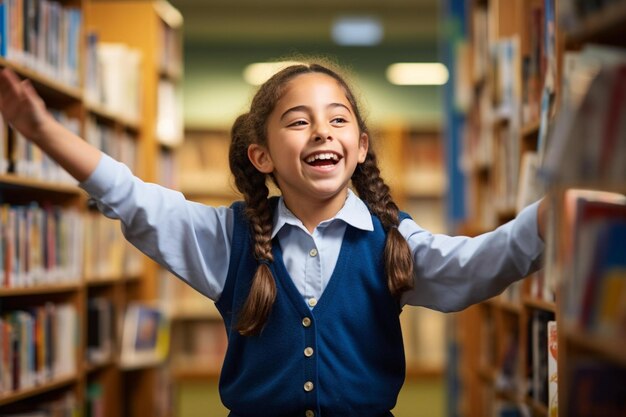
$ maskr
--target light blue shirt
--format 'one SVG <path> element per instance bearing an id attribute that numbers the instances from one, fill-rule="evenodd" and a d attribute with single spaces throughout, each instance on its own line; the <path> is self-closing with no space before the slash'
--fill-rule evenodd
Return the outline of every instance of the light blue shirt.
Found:
<path id="1" fill-rule="evenodd" d="M 233 211 L 227 207 L 213 207 L 189 201 L 179 192 L 140 180 L 124 165 L 103 154 L 95 171 L 81 186 L 97 203 L 99 210 L 108 217 L 120 219 L 125 237 L 143 252 L 213 301 L 218 301 L 224 287 L 229 265 L 233 227 Z M 525 209 L 513 220 L 488 233 L 473 238 L 429 233 L 409 218 L 401 222 L 399 230 L 409 244 L 415 263 L 415 288 L 403 294 L 401 304 L 422 306 L 441 311 L 457 311 L 498 294 L 509 285 L 539 268 L 544 246 L 537 229 L 537 202 Z M 312 309 L 324 291 L 338 258 L 347 225 L 364 230 L 373 230 L 372 220 L 365 203 L 349 190 L 345 204 L 334 218 L 324 221 L 310 234 L 300 220 L 291 213 L 281 198 L 274 215 L 272 237 L 276 237 L 281 247 L 286 268 L 302 296 Z"/>

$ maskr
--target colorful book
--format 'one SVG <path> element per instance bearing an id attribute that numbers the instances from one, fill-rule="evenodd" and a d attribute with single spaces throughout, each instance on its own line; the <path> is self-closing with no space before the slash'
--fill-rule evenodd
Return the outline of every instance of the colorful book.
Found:
<path id="1" fill-rule="evenodd" d="M 548 417 L 558 417 L 558 345 L 557 322 L 552 320 L 547 322 L 547 329 L 548 341 L 547 345 L 548 359 Z"/>
<path id="2" fill-rule="evenodd" d="M 593 417 L 626 416 L 626 372 L 626 368 L 619 367 L 609 363 L 591 362 L 581 362 L 573 364 L 572 378 L 569 384 L 567 415 L 571 417 Z"/>

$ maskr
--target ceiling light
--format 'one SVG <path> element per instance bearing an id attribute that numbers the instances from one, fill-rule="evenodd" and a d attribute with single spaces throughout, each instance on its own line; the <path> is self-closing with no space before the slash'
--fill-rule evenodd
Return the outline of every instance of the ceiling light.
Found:
<path id="1" fill-rule="evenodd" d="M 396 85 L 443 85 L 448 81 L 449 73 L 445 65 L 438 63 L 396 63 L 389 66 L 386 71 L 386 75 L 389 82 Z"/>
<path id="2" fill-rule="evenodd" d="M 299 64 L 299 62 L 293 61 L 283 61 L 279 62 L 265 62 L 249 64 L 244 70 L 243 75 L 245 81 L 252 85 L 261 85 L 272 76 L 279 71 L 289 66 Z"/>
<path id="3" fill-rule="evenodd" d="M 362 17 L 352 16 L 350 17 L 342 17 L 335 20 L 332 27 L 332 37 L 335 43 L 344 46 L 370 46 L 378 44 L 382 41 L 383 35 L 383 27 L 379 20 L 373 17 Z"/>

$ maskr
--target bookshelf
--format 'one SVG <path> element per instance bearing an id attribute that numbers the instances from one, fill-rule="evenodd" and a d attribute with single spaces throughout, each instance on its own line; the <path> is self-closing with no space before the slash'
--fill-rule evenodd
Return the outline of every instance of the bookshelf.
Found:
<path id="1" fill-rule="evenodd" d="M 177 188 L 173 156 L 174 150 L 182 141 L 182 104 L 180 99 L 183 70 L 182 61 L 182 37 L 183 17 L 169 2 L 158 0 L 136 1 L 94 0 L 87 3 L 87 30 L 96 33 L 98 42 L 113 46 L 112 57 L 119 56 L 119 45 L 123 45 L 132 53 L 125 61 L 129 65 L 120 65 L 119 61 L 110 63 L 114 70 L 126 71 L 129 66 L 137 69 L 137 75 L 129 80 L 131 86 L 138 81 L 140 118 L 126 118 L 125 133 L 132 133 L 133 128 L 138 130 L 137 147 L 129 153 L 136 157 L 134 170 L 144 181 L 157 183 L 172 188 Z M 129 397 L 138 400 L 126 402 L 126 413 L 133 416 L 154 415 L 171 416 L 171 404 L 169 392 L 170 382 L 166 366 L 156 365 L 129 369 L 123 373 L 123 389 Z M 142 265 L 143 271 L 141 279 L 127 281 L 125 287 L 126 300 L 153 303 L 159 299 L 159 278 L 162 273 L 161 268 L 156 263 L 146 259 Z M 132 51 L 138 52 L 138 58 Z"/>
<path id="2" fill-rule="evenodd" d="M 118 222 L 107 219 L 95 211 L 84 193 L 71 178 L 4 123 L 0 123 L 0 192 L 3 198 L 1 229 L 2 270 L 0 284 L 0 415 L 38 411 L 36 416 L 65 415 L 118 415 L 123 416 L 166 415 L 168 404 L 159 404 L 154 388 L 158 383 L 155 366 L 129 372 L 120 364 L 121 330 L 125 311 L 130 302 L 154 299 L 153 266 L 123 239 Z M 161 146 L 155 137 L 159 79 L 179 80 L 181 76 L 181 49 L 177 47 L 182 20 L 175 10 L 165 2 L 106 2 L 97 0 L 29 1 L 20 2 L 0 2 L 0 10 L 8 17 L 3 27 L 0 67 L 10 67 L 21 77 L 31 81 L 51 112 L 67 127 L 107 153 L 127 164 L 144 180 L 156 178 L 156 159 Z M 123 66 L 118 59 L 114 65 L 124 69 L 124 77 L 106 62 L 107 55 L 126 60 Z M 131 37 L 144 19 L 153 19 L 137 36 Z M 150 65 L 158 57 L 171 65 Z M 166 146 L 175 146 L 172 134 Z M 116 9 L 128 6 L 128 14 Z M 163 35 L 167 28 L 171 28 L 172 34 Z M 158 55 L 167 50 L 167 59 Z M 127 20 L 118 19 L 124 13 Z"/>
<path id="3" fill-rule="evenodd" d="M 591 232 L 583 213 L 595 204 L 592 197 L 581 197 L 572 205 L 571 188 L 625 194 L 626 176 L 618 168 L 624 159 L 623 126 L 610 131 L 609 110 L 597 104 L 615 97 L 625 76 L 614 68 L 625 61 L 626 1 L 588 3 L 564 0 L 514 1 L 489 0 L 470 2 L 467 12 L 469 53 L 459 63 L 472 71 L 466 90 L 473 92 L 467 114 L 462 165 L 468 180 L 469 217 L 458 233 L 476 236 L 514 217 L 520 208 L 545 193 L 550 202 L 544 269 L 514 285 L 500 295 L 456 315 L 458 333 L 456 337 L 462 347 L 459 373 L 463 392 L 458 412 L 465 416 L 504 415 L 529 415 L 538 416 L 607 415 L 611 409 L 619 416 L 624 411 L 623 388 L 626 361 L 619 348 L 625 340 L 614 321 L 584 320 L 585 314 L 596 317 L 609 308 L 616 317 L 623 317 L 626 294 L 620 290 L 618 275 L 610 276 L 617 263 L 602 264 L 611 253 Z M 594 224 L 604 224 L 618 243 L 625 241 L 618 222 L 625 222 L 624 210 L 610 206 L 608 213 L 597 217 Z M 613 298 L 597 296 L 589 307 L 584 294 L 597 288 L 588 280 L 592 273 L 598 277 L 597 289 L 614 282 Z M 614 148 L 598 146 L 598 151 L 587 143 L 603 143 L 615 136 Z M 625 114 L 622 101 L 613 101 L 612 114 Z M 600 386 L 600 380 L 608 381 L 603 386 L 616 385 L 601 395 L 591 386 Z M 601 154 L 606 156 L 601 164 L 593 156 Z"/>

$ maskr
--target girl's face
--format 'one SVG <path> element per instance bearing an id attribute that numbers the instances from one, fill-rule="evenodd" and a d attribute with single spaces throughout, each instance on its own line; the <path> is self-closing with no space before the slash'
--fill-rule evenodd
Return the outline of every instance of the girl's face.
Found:
<path id="1" fill-rule="evenodd" d="M 368 147 L 368 136 L 360 133 L 357 119 L 342 87 L 330 76 L 318 73 L 300 75 L 290 81 L 285 92 L 270 115 L 267 124 L 267 147 L 252 144 L 249 149 L 249 155 L 252 162 L 261 172 L 273 174 L 289 207 L 303 204 L 324 202 L 334 200 L 343 204 L 346 194 L 348 184 L 357 164 L 365 160 Z"/>

